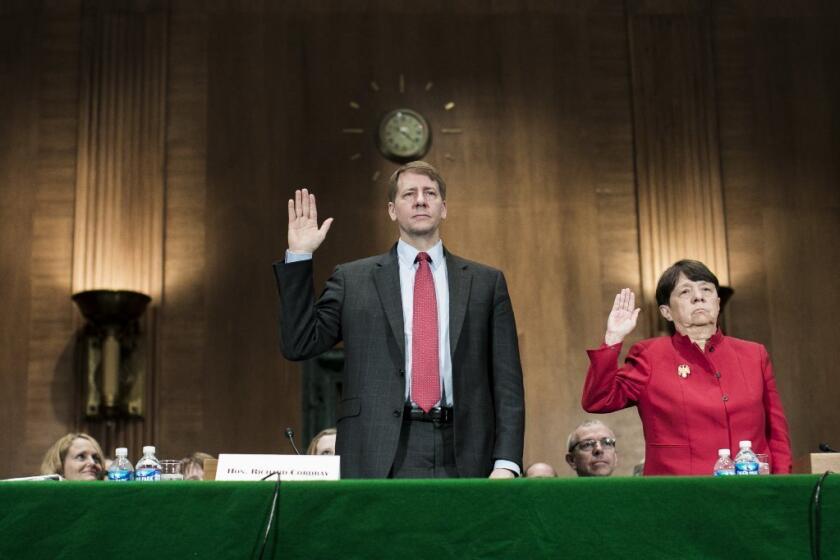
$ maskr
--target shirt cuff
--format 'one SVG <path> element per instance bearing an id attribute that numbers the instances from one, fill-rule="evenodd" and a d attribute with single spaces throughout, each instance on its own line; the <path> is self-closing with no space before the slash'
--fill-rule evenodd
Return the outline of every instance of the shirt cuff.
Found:
<path id="1" fill-rule="evenodd" d="M 312 253 L 291 253 L 288 249 L 285 254 L 285 263 L 289 263 L 300 262 L 308 260 L 312 260 Z"/>
<path id="2" fill-rule="evenodd" d="M 515 463 L 511 461 L 505 460 L 496 460 L 494 464 L 494 469 L 506 469 L 512 471 L 517 477 L 521 476 L 521 470 L 519 466 Z"/>

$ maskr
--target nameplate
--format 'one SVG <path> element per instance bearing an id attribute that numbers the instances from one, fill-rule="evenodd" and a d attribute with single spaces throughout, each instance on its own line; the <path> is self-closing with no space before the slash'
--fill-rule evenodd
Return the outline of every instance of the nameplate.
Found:
<path id="1" fill-rule="evenodd" d="M 220 454 L 215 481 L 259 481 L 270 475 L 266 480 L 277 480 L 277 475 L 272 473 L 279 473 L 280 481 L 340 480 L 340 456 L 326 455 L 275 455 L 253 454 Z"/>

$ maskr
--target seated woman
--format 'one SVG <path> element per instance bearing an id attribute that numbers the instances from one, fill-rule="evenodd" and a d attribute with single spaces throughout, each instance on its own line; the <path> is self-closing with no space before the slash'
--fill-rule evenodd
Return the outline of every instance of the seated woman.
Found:
<path id="1" fill-rule="evenodd" d="M 45 454 L 41 467 L 41 473 L 45 475 L 56 474 L 63 476 L 66 480 L 98 480 L 103 478 L 105 473 L 103 454 L 99 444 L 93 437 L 83 433 L 69 433 L 57 440 Z"/>
<path id="2" fill-rule="evenodd" d="M 631 348 L 623 366 L 617 364 L 623 340 L 635 327 L 640 309 L 635 308 L 635 294 L 626 288 L 617 294 L 608 320 L 604 343 L 600 348 L 588 351 L 590 365 L 582 396 L 582 406 L 587 412 L 606 413 L 636 405 L 643 427 L 646 451 L 644 475 L 711 475 L 720 448 L 729 448 L 735 456 L 740 440 L 751 440 L 753 452 L 769 455 L 771 473 L 790 473 L 792 465 L 788 426 L 777 389 L 769 356 L 763 345 L 726 336 L 716 326 L 720 307 L 718 279 L 702 262 L 682 259 L 664 272 L 657 285 L 656 299 L 660 312 L 676 331 L 675 335 L 641 341 Z"/>
<path id="3" fill-rule="evenodd" d="M 306 455 L 335 455 L 336 432 L 336 428 L 327 428 L 318 433 L 311 441 L 307 449 Z"/>

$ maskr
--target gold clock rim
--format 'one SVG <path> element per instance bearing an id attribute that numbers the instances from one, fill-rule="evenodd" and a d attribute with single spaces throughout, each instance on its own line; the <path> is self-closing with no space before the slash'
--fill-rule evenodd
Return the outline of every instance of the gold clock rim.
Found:
<path id="1" fill-rule="evenodd" d="M 375 137 L 375 143 L 378 150 L 382 156 L 391 161 L 398 163 L 405 163 L 417 160 L 428 154 L 432 144 L 432 129 L 427 118 L 423 114 L 416 110 L 406 107 L 399 107 L 385 112 L 380 118 Z M 384 144 L 382 140 L 382 131 L 384 124 L 388 122 L 393 115 L 400 112 L 411 114 L 423 123 L 427 132 L 427 137 L 423 148 L 413 155 L 407 156 L 401 156 L 390 151 Z"/>

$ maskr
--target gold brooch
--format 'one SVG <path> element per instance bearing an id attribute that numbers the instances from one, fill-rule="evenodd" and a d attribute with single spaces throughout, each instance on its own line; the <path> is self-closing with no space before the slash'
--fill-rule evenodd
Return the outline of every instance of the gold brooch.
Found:
<path id="1" fill-rule="evenodd" d="M 677 369 L 677 375 L 684 379 L 688 377 L 691 373 L 690 367 L 686 364 L 680 364 Z"/>

